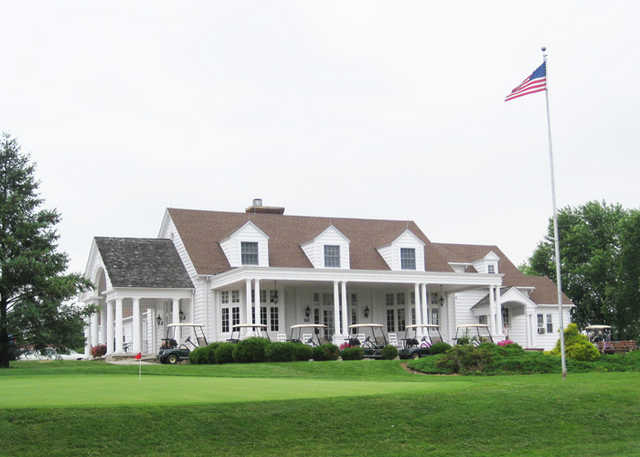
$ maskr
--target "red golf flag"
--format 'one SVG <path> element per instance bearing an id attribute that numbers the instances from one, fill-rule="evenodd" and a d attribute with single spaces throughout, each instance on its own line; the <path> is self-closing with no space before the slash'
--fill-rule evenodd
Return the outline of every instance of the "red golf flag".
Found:
<path id="1" fill-rule="evenodd" d="M 136 360 L 140 360 L 141 358 L 141 352 L 140 352 L 136 354 L 135 358 Z"/>

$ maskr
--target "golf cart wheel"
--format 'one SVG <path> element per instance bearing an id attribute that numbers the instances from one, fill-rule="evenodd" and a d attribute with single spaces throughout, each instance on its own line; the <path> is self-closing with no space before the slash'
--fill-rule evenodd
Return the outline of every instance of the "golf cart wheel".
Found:
<path id="1" fill-rule="evenodd" d="M 170 364 L 177 364 L 179 360 L 178 356 L 175 354 L 170 354 L 167 358 L 167 362 Z"/>

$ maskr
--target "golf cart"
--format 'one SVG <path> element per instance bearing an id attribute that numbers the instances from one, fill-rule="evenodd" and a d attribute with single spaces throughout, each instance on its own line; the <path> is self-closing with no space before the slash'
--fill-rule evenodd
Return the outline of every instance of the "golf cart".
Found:
<path id="1" fill-rule="evenodd" d="M 349 340 L 349 346 L 358 346 L 358 345 L 364 349 L 364 357 L 369 358 L 381 358 L 384 347 L 388 344 L 388 340 L 382 324 L 368 323 L 363 324 L 354 324 L 349 326 L 350 331 L 356 334 L 360 337 L 351 337 Z M 363 342 L 359 340 L 363 338 Z"/>
<path id="2" fill-rule="evenodd" d="M 460 344 L 461 340 L 476 346 L 484 342 L 494 342 L 488 326 L 487 324 L 464 324 L 456 326 L 455 344 Z"/>
<path id="3" fill-rule="evenodd" d="M 167 337 L 162 339 L 162 344 L 159 352 L 157 358 L 161 363 L 176 364 L 182 360 L 187 360 L 191 351 L 196 348 L 208 345 L 204 331 L 204 326 L 191 323 L 172 323 L 167 325 Z M 179 345 L 175 338 L 177 328 L 181 329 L 181 334 L 183 329 L 191 329 L 196 341 L 194 342 L 189 334 L 183 343 Z"/>
<path id="4" fill-rule="evenodd" d="M 241 340 L 245 338 L 252 337 L 260 337 L 265 339 L 270 340 L 267 331 L 267 325 L 261 324 L 245 323 L 233 325 L 232 328 L 232 332 L 230 338 L 227 339 L 228 342 L 237 343 Z"/>
<path id="5" fill-rule="evenodd" d="M 402 340 L 402 347 L 399 351 L 399 357 L 402 359 L 423 357 L 429 354 L 429 349 L 434 342 L 439 342 L 443 341 L 439 328 L 439 325 L 431 324 L 414 324 L 405 326 L 405 336 Z M 418 329 L 423 329 L 424 334 L 421 338 L 418 334 Z"/>
<path id="6" fill-rule="evenodd" d="M 591 325 L 584 328 L 586 332 L 590 342 L 597 346 L 597 347 L 601 353 L 615 353 L 614 345 L 612 343 L 611 330 L 611 326 L 607 325 Z"/>
<path id="7" fill-rule="evenodd" d="M 297 324 L 290 327 L 290 335 L 287 341 L 292 342 L 302 343 L 313 346 L 318 346 L 329 341 L 325 336 L 321 336 L 322 331 L 328 328 L 325 324 Z M 308 330 L 308 332 L 303 333 L 303 330 Z"/>

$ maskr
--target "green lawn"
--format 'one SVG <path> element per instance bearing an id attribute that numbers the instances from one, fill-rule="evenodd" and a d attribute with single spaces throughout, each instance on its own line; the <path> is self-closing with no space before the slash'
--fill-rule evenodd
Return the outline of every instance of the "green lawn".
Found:
<path id="1" fill-rule="evenodd" d="M 640 456 L 640 373 L 604 373 L 570 374 L 565 382 L 557 375 L 474 377 L 413 375 L 405 372 L 395 360 L 207 366 L 145 366 L 142 381 L 138 381 L 136 366 L 113 366 L 98 362 L 17 363 L 11 370 L 0 370 L 0 456 L 151 455 L 252 456 L 480 456 L 491 455 L 574 456 Z"/>

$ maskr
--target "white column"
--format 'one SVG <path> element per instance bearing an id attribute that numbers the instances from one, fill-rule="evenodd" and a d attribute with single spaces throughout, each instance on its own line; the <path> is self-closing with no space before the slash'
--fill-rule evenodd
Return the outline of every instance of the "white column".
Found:
<path id="1" fill-rule="evenodd" d="M 108 340 L 107 337 L 108 330 L 107 321 L 107 305 L 106 301 L 102 303 L 100 311 L 101 315 L 102 337 L 100 343 L 104 344 L 106 345 Z"/>
<path id="2" fill-rule="evenodd" d="M 179 313 L 180 311 L 179 302 L 179 298 L 172 298 L 172 323 L 180 323 L 180 317 Z M 181 331 L 180 327 L 175 327 L 174 332 L 174 337 L 179 345 L 181 341 Z"/>
<path id="3" fill-rule="evenodd" d="M 91 314 L 90 319 L 90 340 L 91 346 L 96 346 L 98 343 L 98 316 L 97 312 L 95 312 Z"/>
<path id="4" fill-rule="evenodd" d="M 107 346 L 107 350 L 106 354 L 110 354 L 114 352 L 114 318 L 113 301 L 106 301 L 107 315 L 107 320 L 106 318 L 107 326 L 107 330 L 106 334 L 107 336 L 107 340 L 106 344 Z"/>
<path id="5" fill-rule="evenodd" d="M 115 353 L 123 353 L 123 298 L 116 298 L 115 321 Z"/>
<path id="6" fill-rule="evenodd" d="M 335 342 L 337 342 L 337 338 L 340 333 L 340 328 L 339 305 L 339 285 L 338 281 L 334 281 L 333 285 L 334 287 L 334 330 Z"/>
<path id="7" fill-rule="evenodd" d="M 489 312 L 488 320 L 489 330 L 492 335 L 497 335 L 496 328 L 497 321 L 496 318 L 496 311 L 495 298 L 494 293 L 493 286 L 489 286 L 489 297 L 490 301 Z"/>
<path id="8" fill-rule="evenodd" d="M 414 285 L 415 308 L 416 320 L 417 326 L 423 322 L 422 313 L 421 299 L 420 288 L 420 284 L 416 283 Z M 421 328 L 417 328 L 417 335 L 422 337 L 423 333 Z"/>
<path id="9" fill-rule="evenodd" d="M 342 282 L 342 290 L 341 288 L 342 296 L 342 334 L 347 337 L 349 333 L 347 325 L 348 321 L 347 313 L 348 303 L 348 298 L 347 293 L 346 282 Z"/>
<path id="10" fill-rule="evenodd" d="M 504 335 L 504 325 L 502 317 L 502 311 L 501 300 L 500 287 L 495 287 L 496 300 L 497 316 L 496 314 L 497 322 L 497 335 Z"/>
<path id="11" fill-rule="evenodd" d="M 422 310 L 423 324 L 428 324 L 429 322 L 429 312 L 428 301 L 429 297 L 427 284 L 423 284 L 422 287 Z"/>
<path id="12" fill-rule="evenodd" d="M 133 338 L 133 353 L 137 354 L 142 351 L 142 337 L 141 330 L 140 307 L 140 298 L 133 298 L 132 309 L 132 320 L 133 330 L 132 334 Z"/>
<path id="13" fill-rule="evenodd" d="M 84 352 L 84 356 L 88 359 L 91 355 L 91 348 L 90 339 L 91 337 L 90 326 L 86 325 L 83 330 L 84 330 L 85 341 Z"/>
<path id="14" fill-rule="evenodd" d="M 252 306 L 251 301 L 251 290 L 252 286 L 251 283 L 251 279 L 246 279 L 245 282 L 245 292 L 246 300 L 245 298 L 246 303 L 246 307 L 245 313 L 246 311 L 246 316 L 245 323 L 252 323 L 252 319 L 251 310 Z"/>
<path id="15" fill-rule="evenodd" d="M 254 300 L 255 305 L 254 306 L 255 310 L 256 322 L 258 324 L 266 324 L 266 322 L 261 322 L 261 314 L 260 310 L 261 306 L 260 287 L 260 281 L 259 279 L 255 279 L 254 294 Z"/>
<path id="16" fill-rule="evenodd" d="M 453 342 L 453 340 L 456 336 L 456 320 L 455 299 L 453 294 L 444 294 L 445 302 L 448 312 L 449 337 L 450 341 Z"/>

